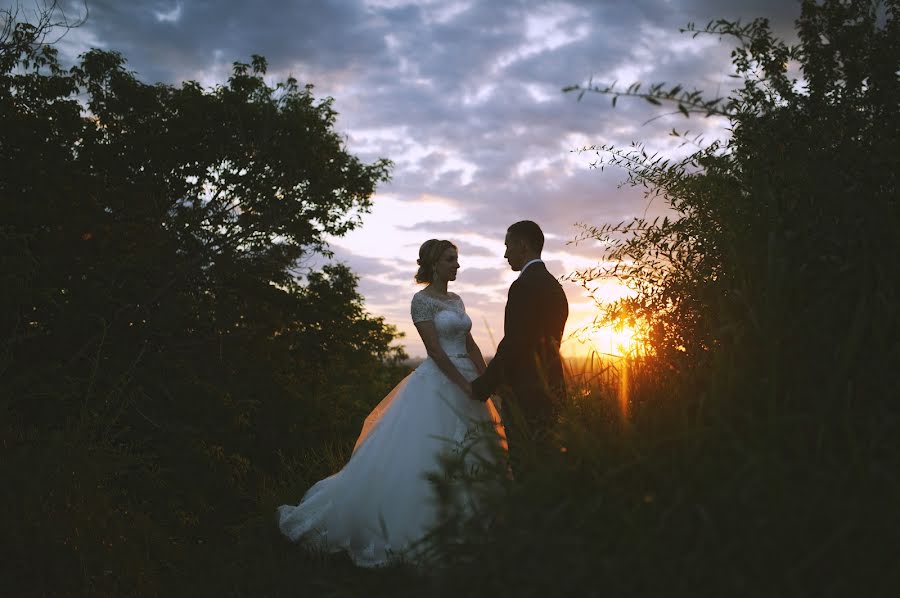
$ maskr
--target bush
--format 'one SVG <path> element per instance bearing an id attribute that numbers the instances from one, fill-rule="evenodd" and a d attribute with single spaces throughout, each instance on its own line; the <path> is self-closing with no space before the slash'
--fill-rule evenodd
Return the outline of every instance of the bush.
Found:
<path id="1" fill-rule="evenodd" d="M 636 294 L 604 308 L 607 323 L 646 326 L 648 355 L 617 364 L 610 383 L 574 393 L 555 429 L 556 450 L 532 463 L 536 473 L 494 498 L 500 524 L 485 535 L 474 530 L 466 543 L 447 546 L 440 595 L 476 594 L 677 596 L 682 595 L 892 595 L 900 580 L 892 559 L 900 547 L 900 518 L 893 506 L 900 498 L 896 392 L 900 359 L 897 262 L 900 252 L 897 176 L 900 157 L 898 2 L 805 2 L 797 26 L 801 43 L 793 48 L 771 37 L 765 19 L 746 24 L 716 21 L 701 32 L 737 38 L 733 59 L 745 85 L 726 101 L 706 100 L 698 93 L 656 84 L 647 90 L 571 86 L 569 90 L 641 97 L 655 103 L 674 102 L 684 114 L 717 114 L 728 117 L 733 135 L 676 163 L 645 154 L 642 148 L 591 147 L 601 163 L 626 167 L 631 182 L 668 202 L 674 218 L 584 228 L 584 236 L 612 243 L 602 262 L 615 264 L 575 274 L 586 283 L 604 275 L 624 281 Z M 629 395 L 621 409 L 616 379 L 627 371 Z M 802 69 L 803 82 L 788 79 L 792 60 Z"/>
<path id="2" fill-rule="evenodd" d="M 330 99 L 320 100 L 292 79 L 269 88 L 264 81 L 265 59 L 236 64 L 228 84 L 206 91 L 192 81 L 176 87 L 140 83 L 116 53 L 90 50 L 69 71 L 60 67 L 53 47 L 41 43 L 43 24 L 18 23 L 2 32 L 0 50 L 0 211 L 0 348 L 0 425 L 4 558 L 4 591 L 17 595 L 143 595 L 222 592 L 236 579 L 223 568 L 246 572 L 260 563 L 245 563 L 248 553 L 272 551 L 274 538 L 256 530 L 274 527 L 274 503 L 299 498 L 309 481 L 331 473 L 349 452 L 364 416 L 405 373 L 395 329 L 365 311 L 353 274 L 340 265 L 304 272 L 302 260 L 314 252 L 326 253 L 325 234 L 340 235 L 358 225 L 377 183 L 388 179 L 389 161 L 364 164 L 347 152 L 333 127 L 336 118 Z M 265 543 L 250 550 L 242 535 Z"/>

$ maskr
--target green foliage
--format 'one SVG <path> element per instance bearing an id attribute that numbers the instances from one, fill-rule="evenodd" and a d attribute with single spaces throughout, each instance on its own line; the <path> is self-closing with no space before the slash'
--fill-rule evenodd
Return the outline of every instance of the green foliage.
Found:
<path id="1" fill-rule="evenodd" d="M 745 86 L 711 112 L 729 117 L 732 134 L 726 143 L 714 143 L 675 163 L 646 153 L 640 145 L 624 150 L 608 146 L 583 149 L 597 152 L 600 163 L 621 166 L 629 170 L 629 182 L 646 187 L 648 195 L 662 196 L 676 217 L 584 228 L 583 237 L 612 241 L 605 258 L 615 266 L 583 271 L 576 277 L 585 282 L 608 276 L 623 280 L 637 295 L 608 307 L 609 319 L 644 320 L 652 324 L 648 341 L 671 367 L 706 367 L 721 352 L 755 363 L 748 371 L 765 386 L 764 395 L 846 398 L 848 382 L 875 401 L 887 397 L 864 385 L 877 380 L 900 355 L 895 341 L 898 324 L 896 258 L 900 256 L 896 176 L 900 166 L 900 123 L 895 115 L 900 96 L 897 3 L 827 2 L 821 5 L 805 2 L 798 26 L 801 45 L 791 47 L 771 37 L 765 19 L 746 25 L 717 21 L 702 32 L 735 37 L 740 43 L 731 56 Z M 687 105 L 686 98 L 654 88 L 646 96 Z M 788 68 L 799 65 L 803 81 L 790 79 Z"/>
<path id="2" fill-rule="evenodd" d="M 646 361 L 629 362 L 629 413 L 622 414 L 615 384 L 590 385 L 568 400 L 554 430 L 556 450 L 533 459 L 531 476 L 489 496 L 495 525 L 485 531 L 472 527 L 465 541 L 448 543 L 438 561 L 446 564 L 434 583 L 434 596 L 493 595 L 501 591 L 516 595 L 603 596 L 799 596 L 892 595 L 900 579 L 893 564 L 900 521 L 894 508 L 899 493 L 885 468 L 895 467 L 900 455 L 887 429 L 868 425 L 873 436 L 861 438 L 851 424 L 826 430 L 808 418 L 778 417 L 764 426 L 708 395 L 706 400 L 692 400 L 671 377 Z"/>
<path id="3" fill-rule="evenodd" d="M 698 32 L 737 38 L 733 59 L 745 85 L 728 99 L 709 100 L 680 86 L 575 89 L 672 103 L 681 114 L 726 116 L 733 134 L 677 163 L 633 149 L 597 147 L 598 163 L 625 166 L 631 180 L 669 203 L 675 218 L 584 228 L 585 236 L 613 242 L 604 259 L 618 265 L 579 273 L 586 283 L 599 275 L 620 278 L 637 294 L 607 308 L 609 320 L 648 323 L 649 357 L 602 364 L 573 387 L 544 451 L 526 451 L 528 478 L 501 482 L 482 496 L 480 520 L 453 518 L 457 487 L 468 479 L 451 458 L 438 485 L 451 518 L 437 532 L 431 568 L 360 571 L 343 559 L 311 555 L 277 538 L 272 511 L 344 462 L 361 418 L 403 373 L 389 327 L 364 313 L 352 274 L 340 266 L 309 274 L 301 286 L 290 274 L 304 252 L 321 247 L 322 234 L 351 227 L 388 164 L 362 165 L 343 153 L 331 132 L 332 111 L 290 82 L 272 90 L 262 82 L 263 59 L 237 65 L 228 85 L 207 93 L 190 82 L 179 89 L 138 84 L 115 54 L 91 51 L 73 71 L 61 71 L 50 48 L 32 45 L 24 28 L 3 43 L 0 111 L 2 308 L 2 506 L 17 517 L 4 518 L 3 586 L 38 595 L 508 595 L 636 596 L 893 595 L 900 583 L 895 561 L 900 536 L 896 392 L 900 357 L 897 286 L 900 69 L 898 2 L 804 2 L 795 48 L 774 39 L 763 19 L 746 25 L 717 20 Z M 803 81 L 787 77 L 797 64 Z"/>
<path id="4" fill-rule="evenodd" d="M 804 2 L 797 26 L 801 44 L 791 48 L 771 36 L 764 19 L 745 25 L 718 20 L 703 31 L 737 38 L 733 61 L 745 84 L 728 99 L 707 101 L 698 94 L 663 85 L 617 93 L 612 85 L 569 90 L 638 97 L 676 105 L 681 113 L 728 117 L 731 136 L 676 162 L 648 154 L 639 143 L 631 148 L 593 147 L 599 164 L 625 167 L 632 182 L 668 203 L 674 217 L 584 228 L 584 237 L 611 243 L 599 267 L 575 275 L 586 284 L 604 276 L 622 280 L 636 295 L 605 307 L 607 322 L 647 324 L 650 355 L 604 366 L 601 384 L 575 389 L 554 429 L 556 449 L 533 459 L 532 474 L 493 496 L 496 523 L 487 533 L 476 529 L 445 547 L 446 570 L 438 583 L 439 595 L 479 594 L 603 596 L 890 596 L 900 584 L 894 558 L 900 548 L 900 518 L 894 505 L 900 500 L 897 399 L 900 330 L 897 263 L 900 253 L 897 175 L 900 170 L 900 19 L 900 2 Z M 792 66 L 799 66 L 802 81 L 789 78 Z"/>
<path id="5" fill-rule="evenodd" d="M 402 350 L 392 344 L 398 331 L 365 312 L 354 275 L 342 265 L 304 273 L 303 260 L 313 252 L 327 253 L 326 235 L 341 235 L 359 224 L 378 182 L 387 180 L 391 163 L 383 159 L 366 165 L 347 152 L 333 128 L 336 116 L 330 99 L 320 100 L 291 78 L 270 88 L 264 80 L 266 60 L 254 55 L 250 64 L 236 63 L 227 84 L 206 91 L 192 81 L 176 87 L 138 82 L 118 53 L 90 50 L 68 71 L 59 65 L 54 47 L 41 43 L 42 27 L 18 23 L 0 39 L 0 248 L 0 427 L 2 491 L 4 545 L 3 590 L 43 595 L 171 594 L 171 588 L 199 588 L 215 562 L 240 562 L 231 547 L 246 526 L 271 528 L 275 503 L 298 499 L 310 481 L 328 474 L 347 456 L 362 418 L 404 373 Z"/>

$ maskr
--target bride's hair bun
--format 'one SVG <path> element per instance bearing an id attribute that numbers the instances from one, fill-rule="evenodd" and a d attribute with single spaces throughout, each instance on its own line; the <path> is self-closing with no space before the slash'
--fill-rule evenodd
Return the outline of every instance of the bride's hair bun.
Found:
<path id="1" fill-rule="evenodd" d="M 415 275 L 415 279 L 417 283 L 430 283 L 433 279 L 433 268 L 444 252 L 448 249 L 458 249 L 453 243 L 447 240 L 429 239 L 422 244 L 419 250 L 419 259 L 415 260 L 419 268 Z"/>

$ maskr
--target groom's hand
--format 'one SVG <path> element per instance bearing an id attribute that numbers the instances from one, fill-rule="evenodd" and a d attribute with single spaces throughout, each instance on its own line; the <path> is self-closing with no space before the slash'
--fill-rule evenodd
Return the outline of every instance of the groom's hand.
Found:
<path id="1" fill-rule="evenodd" d="M 470 398 L 474 400 L 482 402 L 486 402 L 488 396 L 476 394 L 481 390 L 479 383 L 480 377 L 472 381 L 470 385 L 471 392 L 470 393 Z"/>

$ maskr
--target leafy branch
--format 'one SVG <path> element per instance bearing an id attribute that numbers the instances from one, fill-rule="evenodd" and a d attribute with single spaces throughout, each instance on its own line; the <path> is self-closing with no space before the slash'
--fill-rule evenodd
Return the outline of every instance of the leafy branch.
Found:
<path id="1" fill-rule="evenodd" d="M 626 89 L 621 90 L 617 87 L 618 81 L 608 85 L 594 83 L 592 78 L 585 84 L 574 84 L 562 88 L 563 92 L 568 93 L 577 92 L 577 98 L 579 102 L 587 92 L 611 96 L 611 103 L 614 108 L 620 97 L 636 98 L 643 99 L 652 105 L 659 106 L 664 102 L 675 103 L 678 112 L 688 118 L 692 114 L 701 114 L 705 116 L 728 116 L 732 114 L 731 109 L 721 97 L 711 100 L 705 100 L 699 90 L 688 91 L 681 85 L 675 85 L 669 88 L 665 82 L 653 84 L 643 92 L 641 83 L 632 83 Z"/>

